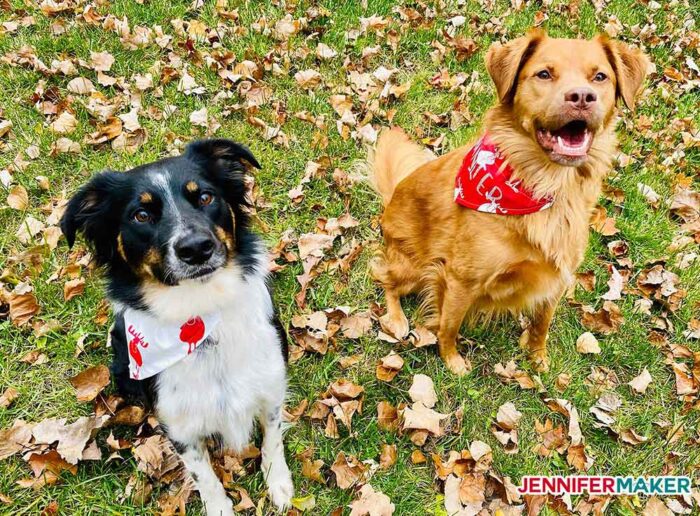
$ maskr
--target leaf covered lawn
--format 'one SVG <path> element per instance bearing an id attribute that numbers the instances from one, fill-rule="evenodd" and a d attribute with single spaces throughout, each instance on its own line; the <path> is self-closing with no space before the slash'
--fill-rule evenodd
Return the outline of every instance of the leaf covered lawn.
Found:
<path id="1" fill-rule="evenodd" d="M 700 42 L 697 1 L 421 1 L 168 1 L 2 0 L 0 7 L 0 453 L 0 514 L 87 514 L 200 513 L 201 506 L 151 415 L 118 399 L 110 385 L 106 338 L 111 316 L 87 249 L 80 244 L 69 252 L 57 226 L 66 199 L 96 170 L 123 170 L 179 151 L 191 140 L 213 135 L 247 143 L 263 166 L 251 183 L 258 227 L 272 251 L 276 301 L 291 338 L 286 446 L 296 485 L 295 511 L 316 514 L 511 514 L 532 513 L 697 514 L 700 495 L 684 498 L 521 498 L 513 491 L 525 474 L 690 475 L 697 484 L 700 455 L 699 185 L 700 147 Z M 437 356 L 434 336 L 421 327 L 416 299 L 405 302 L 415 328 L 407 342 L 394 342 L 378 325 L 384 296 L 368 275 L 367 263 L 380 241 L 378 199 L 362 179 L 358 164 L 382 127 L 398 124 L 438 154 L 453 149 L 479 134 L 481 117 L 495 98 L 482 58 L 490 43 L 518 37 L 535 24 L 560 37 L 591 37 L 600 31 L 642 47 L 656 65 L 634 113 L 624 110 L 618 128 L 622 148 L 592 223 L 591 243 L 576 283 L 558 309 L 550 334 L 551 371 L 537 376 L 518 346 L 519 322 L 510 320 L 463 330 L 463 351 L 471 361 L 472 373 L 460 379 L 448 373 Z M 216 468 L 239 511 L 269 511 L 256 448 L 216 458 Z"/>

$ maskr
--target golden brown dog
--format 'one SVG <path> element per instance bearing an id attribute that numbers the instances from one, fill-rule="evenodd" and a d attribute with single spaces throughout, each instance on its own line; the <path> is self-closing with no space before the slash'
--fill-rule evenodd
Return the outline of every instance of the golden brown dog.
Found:
<path id="1" fill-rule="evenodd" d="M 616 100 L 620 98 L 631 108 L 646 74 L 648 61 L 640 51 L 600 36 L 591 40 L 554 39 L 537 30 L 504 45 L 494 44 L 486 55 L 487 69 L 497 89 L 499 102 L 486 113 L 484 128 L 512 168 L 512 177 L 538 198 L 553 197 L 553 204 L 546 210 L 524 215 L 504 215 L 480 212 L 454 203 L 455 177 L 471 145 L 459 148 L 435 160 L 397 128 L 384 132 L 370 158 L 374 184 L 385 204 L 382 227 L 386 246 L 372 264 L 372 274 L 385 290 L 387 311 L 381 322 L 385 328 L 399 338 L 407 334 L 409 326 L 400 304 L 400 296 L 420 291 L 431 318 L 428 325 L 437 332 L 440 355 L 450 370 L 460 375 L 467 372 L 466 363 L 456 349 L 456 339 L 465 315 L 472 319 L 479 314 L 528 313 L 532 323 L 520 340 L 538 370 L 548 369 L 546 342 L 550 323 L 557 304 L 581 262 L 587 244 L 589 220 L 616 149 Z"/>

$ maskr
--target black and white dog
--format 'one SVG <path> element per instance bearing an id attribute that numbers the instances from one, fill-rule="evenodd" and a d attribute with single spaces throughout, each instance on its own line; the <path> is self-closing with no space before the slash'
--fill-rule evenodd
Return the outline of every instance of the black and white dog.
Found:
<path id="1" fill-rule="evenodd" d="M 121 394 L 144 397 L 152 406 L 194 480 L 209 515 L 233 515 L 232 504 L 211 466 L 205 440 L 212 438 L 237 451 L 249 443 L 256 417 L 263 428 L 262 465 L 272 502 L 279 508 L 287 506 L 293 494 L 292 478 L 285 460 L 280 416 L 286 389 L 286 336 L 275 312 L 267 282 L 267 261 L 264 246 L 250 230 L 244 179 L 246 164 L 259 168 L 259 164 L 246 146 L 222 139 L 193 142 L 182 155 L 137 167 L 125 173 L 106 171 L 97 175 L 69 201 L 61 226 L 70 247 L 80 231 L 93 248 L 95 261 L 105 269 L 108 295 L 116 315 L 111 341 L 114 350 L 113 375 Z"/>

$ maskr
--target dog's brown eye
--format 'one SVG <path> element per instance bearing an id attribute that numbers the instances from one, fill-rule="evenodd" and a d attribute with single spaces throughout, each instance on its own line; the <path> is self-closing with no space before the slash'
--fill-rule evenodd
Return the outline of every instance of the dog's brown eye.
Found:
<path id="1" fill-rule="evenodd" d="M 141 209 L 137 211 L 136 211 L 133 217 L 136 222 L 143 223 L 148 222 L 151 220 L 151 216 L 149 212 L 145 210 Z"/>
<path id="2" fill-rule="evenodd" d="M 539 79 L 546 80 L 551 79 L 552 76 L 548 70 L 540 70 L 536 75 Z"/>
<path id="3" fill-rule="evenodd" d="M 213 199 L 214 199 L 213 195 L 212 195 L 208 193 L 201 193 L 199 197 L 199 202 L 200 206 L 206 206 L 212 203 Z"/>
<path id="4" fill-rule="evenodd" d="M 605 73 L 599 72 L 594 76 L 594 81 L 598 82 L 602 82 L 606 80 L 607 79 L 607 75 Z"/>

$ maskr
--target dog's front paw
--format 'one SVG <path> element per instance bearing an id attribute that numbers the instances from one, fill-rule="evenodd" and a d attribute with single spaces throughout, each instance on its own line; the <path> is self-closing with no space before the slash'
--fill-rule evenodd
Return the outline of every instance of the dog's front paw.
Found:
<path id="1" fill-rule="evenodd" d="M 382 329 L 397 339 L 401 340 L 407 336 L 410 329 L 408 320 L 405 315 L 401 313 L 392 317 L 389 313 L 388 313 L 378 319 L 382 328 Z"/>
<path id="2" fill-rule="evenodd" d="M 270 499 L 277 509 L 281 511 L 290 506 L 291 500 L 294 494 L 294 488 L 290 471 L 285 463 L 273 466 L 270 470 L 267 481 Z"/>
<path id="3" fill-rule="evenodd" d="M 471 371 L 471 367 L 463 357 L 459 355 L 459 353 L 455 352 L 442 357 L 445 364 L 450 371 L 455 374 L 459 376 L 463 376 L 467 374 Z"/>
<path id="4" fill-rule="evenodd" d="M 540 372 L 545 372 L 549 371 L 549 360 L 547 355 L 545 351 L 545 353 L 537 353 L 531 354 L 529 358 L 532 365 L 535 371 Z"/>
<path id="5" fill-rule="evenodd" d="M 534 339 L 529 329 L 525 329 L 521 335 L 519 341 L 520 347 L 526 351 L 527 351 L 529 360 L 534 370 L 538 372 L 547 372 L 549 369 L 549 360 L 546 345 L 548 338 L 548 336 L 541 340 Z"/>
<path id="6" fill-rule="evenodd" d="M 220 496 L 217 496 L 204 501 L 205 508 L 207 516 L 232 516 L 235 514 L 232 502 L 224 493 Z"/>

